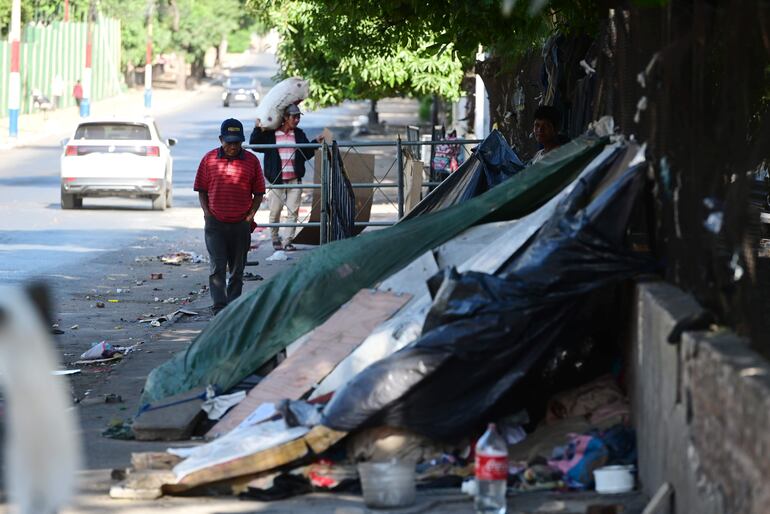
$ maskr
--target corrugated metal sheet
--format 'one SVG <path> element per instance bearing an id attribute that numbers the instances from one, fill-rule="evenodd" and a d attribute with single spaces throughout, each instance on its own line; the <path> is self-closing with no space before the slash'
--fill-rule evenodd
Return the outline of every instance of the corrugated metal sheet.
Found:
<path id="1" fill-rule="evenodd" d="M 30 24 L 23 28 L 21 42 L 21 114 L 33 112 L 31 97 L 32 89 L 39 89 L 47 98 L 52 99 L 52 85 L 57 74 L 61 75 L 64 85 L 61 107 L 69 107 L 75 104 L 71 94 L 73 86 L 82 77 L 85 59 L 87 32 L 87 22 L 55 22 L 49 25 Z M 119 94 L 122 87 L 122 75 L 120 71 L 121 44 L 120 21 L 99 16 L 93 27 L 92 83 L 91 100 L 98 100 Z M 7 117 L 9 68 L 10 64 L 10 47 L 7 41 L 1 41 L 0 46 L 0 117 Z"/>

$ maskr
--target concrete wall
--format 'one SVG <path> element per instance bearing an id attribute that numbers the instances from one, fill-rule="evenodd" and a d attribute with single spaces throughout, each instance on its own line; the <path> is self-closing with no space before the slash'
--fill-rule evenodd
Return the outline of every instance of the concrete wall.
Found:
<path id="1" fill-rule="evenodd" d="M 676 321 L 699 310 L 697 303 L 688 295 L 665 282 L 639 284 L 636 289 L 629 386 L 638 435 L 640 482 L 645 492 L 651 496 L 664 482 L 670 482 L 675 492 L 664 512 L 680 514 L 743 513 L 759 514 L 770 511 L 770 447 L 770 367 L 764 359 L 748 348 L 747 342 L 728 331 L 686 333 L 679 344 L 669 344 L 666 340 Z"/>

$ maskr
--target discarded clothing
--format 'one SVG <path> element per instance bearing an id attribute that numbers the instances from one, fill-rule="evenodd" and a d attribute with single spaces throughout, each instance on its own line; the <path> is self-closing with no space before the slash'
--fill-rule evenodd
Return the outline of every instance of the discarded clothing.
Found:
<path id="1" fill-rule="evenodd" d="M 567 484 L 574 488 L 587 488 L 593 485 L 593 470 L 605 465 L 608 461 L 609 453 L 606 447 L 600 438 L 587 435 L 574 435 L 567 445 L 554 448 L 552 455 L 548 461 L 548 465 L 561 471 Z"/>
<path id="2" fill-rule="evenodd" d="M 246 391 L 239 391 L 232 394 L 215 396 L 206 400 L 201 407 L 204 412 L 206 412 L 209 420 L 219 420 L 224 416 L 227 411 L 242 401 L 246 396 Z"/>

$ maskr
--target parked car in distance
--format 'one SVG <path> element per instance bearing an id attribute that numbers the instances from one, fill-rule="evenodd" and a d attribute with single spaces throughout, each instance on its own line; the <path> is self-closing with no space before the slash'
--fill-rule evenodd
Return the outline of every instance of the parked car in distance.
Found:
<path id="1" fill-rule="evenodd" d="M 246 102 L 253 103 L 254 107 L 258 105 L 260 98 L 259 86 L 255 78 L 244 76 L 234 76 L 227 79 L 224 84 L 224 90 L 222 94 L 223 107 L 229 107 L 231 103 L 238 102 Z"/>
<path id="2" fill-rule="evenodd" d="M 152 210 L 162 210 L 172 206 L 173 159 L 169 148 L 178 142 L 174 139 L 162 139 L 155 121 L 149 117 L 131 119 L 88 120 L 80 123 L 70 138 L 63 142 L 64 147 L 60 160 L 61 188 L 61 209 L 81 208 L 84 197 L 123 197 L 152 199 Z"/>

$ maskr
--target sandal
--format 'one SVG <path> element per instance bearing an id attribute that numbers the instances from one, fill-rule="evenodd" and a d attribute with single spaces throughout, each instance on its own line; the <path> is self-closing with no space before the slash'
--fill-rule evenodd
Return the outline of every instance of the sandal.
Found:
<path id="1" fill-rule="evenodd" d="M 284 246 L 284 250 L 287 251 L 295 251 L 296 249 L 296 248 L 293 244 L 289 243 Z"/>
<path id="2" fill-rule="evenodd" d="M 275 240 L 272 243 L 274 250 L 279 250 L 283 249 L 281 241 Z"/>

